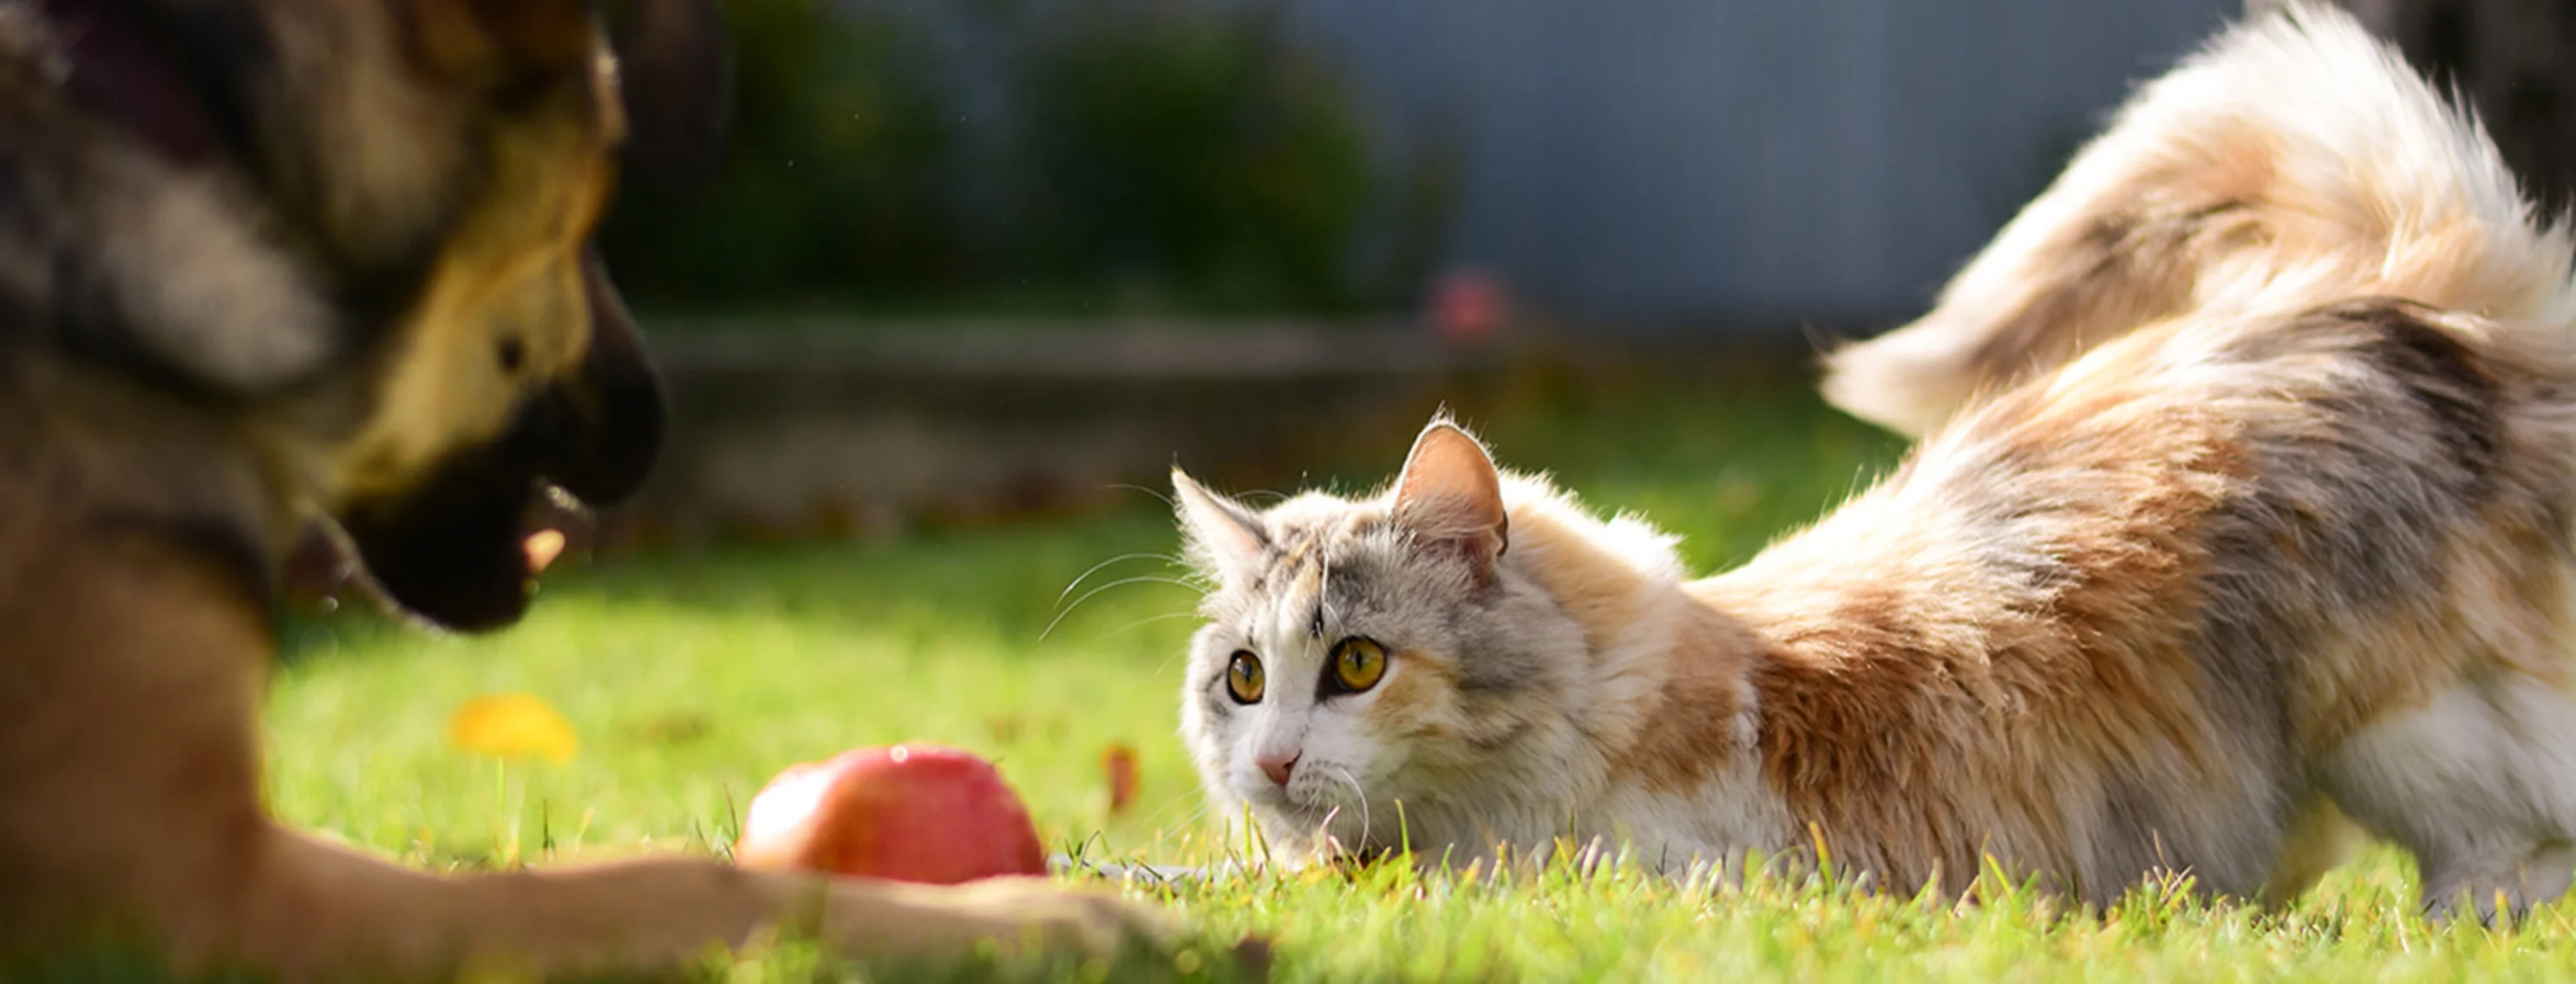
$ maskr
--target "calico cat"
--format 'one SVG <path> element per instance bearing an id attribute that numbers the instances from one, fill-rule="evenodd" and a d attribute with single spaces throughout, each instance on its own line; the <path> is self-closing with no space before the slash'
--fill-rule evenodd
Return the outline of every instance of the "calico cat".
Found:
<path id="1" fill-rule="evenodd" d="M 1732 572 L 1694 580 L 1665 536 L 1635 517 L 1601 518 L 1543 479 L 1499 470 L 1480 441 L 1449 420 L 1434 420 L 1383 492 L 1353 499 L 1312 492 L 1257 511 L 1173 475 L 1189 558 L 1210 580 L 1182 694 L 1182 730 L 1215 805 L 1252 821 L 1275 854 L 1301 859 L 1408 848 L 1425 862 L 1540 852 L 1563 839 L 1626 845 L 1643 862 L 1673 871 L 1830 849 L 1837 867 L 1892 890 L 1958 892 L 1987 863 L 2096 904 L 2164 871 L 2187 871 L 2204 894 L 2286 900 L 2336 862 L 2358 826 L 2414 853 L 2429 912 L 2518 910 L 2564 893 L 2576 871 L 2576 342 L 2567 321 L 2501 317 L 2328 292 L 2302 303 L 2212 305 L 2138 323 L 1984 399 L 1966 400 L 1886 480 Z M 2186 71 L 2402 70 L 2347 22 L 2309 17 L 2239 27 Z M 2524 225 L 2515 199 L 2487 204 L 2521 244 L 2456 253 L 2464 263 L 2516 263 L 2498 283 L 2546 283 L 2554 293 L 2496 306 L 2508 314 L 2574 310 L 2566 239 Z M 2355 101 L 2425 93 L 2373 77 L 2340 79 Z"/>

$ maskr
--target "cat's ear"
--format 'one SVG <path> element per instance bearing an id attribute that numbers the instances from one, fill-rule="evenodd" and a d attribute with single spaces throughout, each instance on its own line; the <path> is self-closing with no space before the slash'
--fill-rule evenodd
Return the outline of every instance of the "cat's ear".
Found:
<path id="1" fill-rule="evenodd" d="M 1259 561 L 1268 545 L 1261 519 L 1240 504 L 1209 491 L 1176 467 L 1172 473 L 1176 509 L 1192 553 L 1215 564 L 1218 571 L 1229 574 L 1249 569 Z"/>
<path id="2" fill-rule="evenodd" d="M 1393 491 L 1393 517 L 1421 542 L 1461 551 L 1480 571 L 1486 570 L 1508 545 L 1508 517 L 1502 497 L 1500 475 L 1482 444 L 1452 422 L 1436 419 L 1416 440 Z"/>

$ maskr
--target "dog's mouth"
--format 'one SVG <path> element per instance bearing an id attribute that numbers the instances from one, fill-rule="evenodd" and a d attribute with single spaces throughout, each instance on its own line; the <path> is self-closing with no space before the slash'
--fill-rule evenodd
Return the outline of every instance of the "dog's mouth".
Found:
<path id="1" fill-rule="evenodd" d="M 569 499 L 591 509 L 622 503 L 643 485 L 659 452 L 665 413 L 662 392 L 634 325 L 596 262 L 587 269 L 593 324 L 591 347 L 579 371 L 524 401 L 498 439 L 451 453 L 399 495 L 349 505 L 336 519 L 354 548 L 361 568 L 386 602 L 439 626 L 460 631 L 485 631 L 511 625 L 524 616 L 547 540 L 530 519 L 548 499 Z"/>

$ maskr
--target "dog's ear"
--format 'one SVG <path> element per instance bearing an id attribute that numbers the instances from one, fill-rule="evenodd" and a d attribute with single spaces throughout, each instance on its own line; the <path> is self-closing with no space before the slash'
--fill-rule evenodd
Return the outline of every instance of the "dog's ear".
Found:
<path id="1" fill-rule="evenodd" d="M 667 185 L 686 184 L 710 177 L 719 161 L 730 116 L 734 82 L 729 36 L 717 0 L 635 0 L 625 5 L 616 30 L 622 89 L 628 121 L 627 166 L 642 181 Z"/>
<path id="2" fill-rule="evenodd" d="M 593 56 L 596 5 L 588 0 L 403 0 L 419 58 L 433 71 L 455 77 L 525 68 L 574 68 Z"/>
<path id="3" fill-rule="evenodd" d="M 637 177 L 650 183 L 681 184 L 708 177 L 720 159 L 731 108 L 734 80 L 728 31 L 717 0 L 628 0 L 611 6 L 627 129 L 626 164 Z M 601 5 L 593 0 L 404 0 L 419 58 L 433 72 L 455 78 L 536 69 L 576 69 L 592 56 Z"/>

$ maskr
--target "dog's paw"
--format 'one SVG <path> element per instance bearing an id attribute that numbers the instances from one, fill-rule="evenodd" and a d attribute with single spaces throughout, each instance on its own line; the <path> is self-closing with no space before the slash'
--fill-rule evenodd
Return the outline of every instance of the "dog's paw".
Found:
<path id="1" fill-rule="evenodd" d="M 1113 958 L 1133 952 L 1166 949 L 1177 943 L 1181 936 L 1179 923 L 1164 912 L 1102 892 L 1069 888 L 1046 878 L 995 878 L 949 889 L 940 904 L 962 920 L 980 927 L 977 935 L 991 939 L 1010 951 L 1079 954 L 1091 957 Z"/>
<path id="2" fill-rule="evenodd" d="M 994 879 L 947 887 L 840 881 L 822 934 L 846 955 L 870 962 L 924 963 L 942 965 L 998 963 L 996 970 L 1058 966 L 1069 961 L 1107 970 L 1118 980 L 1168 979 L 1259 980 L 1267 978 L 1271 952 L 1264 941 L 1248 940 L 1228 946 L 1197 937 L 1167 911 L 1111 894 L 1032 877 Z"/>

